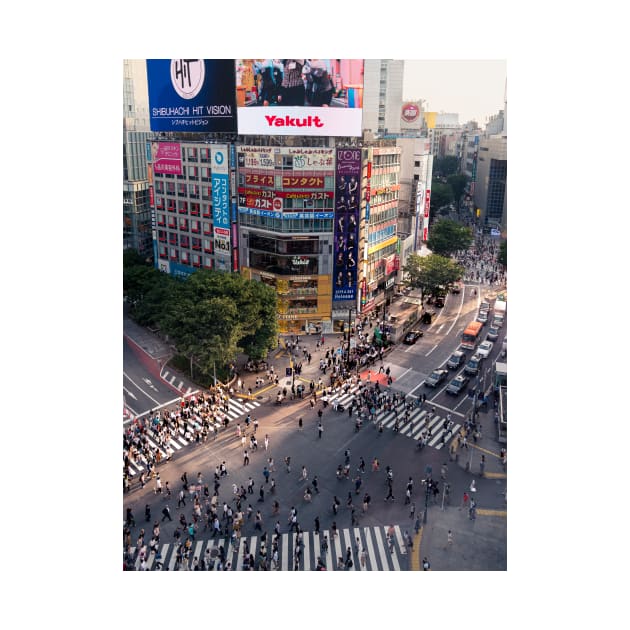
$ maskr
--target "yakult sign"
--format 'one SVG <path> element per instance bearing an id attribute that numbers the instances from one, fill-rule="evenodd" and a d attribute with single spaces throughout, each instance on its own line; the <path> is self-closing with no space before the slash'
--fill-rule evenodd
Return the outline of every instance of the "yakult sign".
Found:
<path id="1" fill-rule="evenodd" d="M 363 85 L 363 60 L 313 59 L 237 59 L 235 68 L 238 133 L 250 135 L 361 136 Z"/>

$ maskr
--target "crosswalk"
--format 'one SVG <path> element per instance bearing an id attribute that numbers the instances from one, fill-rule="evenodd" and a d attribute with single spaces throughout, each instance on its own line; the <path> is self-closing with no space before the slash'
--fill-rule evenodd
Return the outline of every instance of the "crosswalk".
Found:
<path id="1" fill-rule="evenodd" d="M 335 536 L 332 530 L 321 530 L 317 532 L 303 532 L 300 554 L 296 565 L 295 554 L 297 543 L 295 533 L 282 533 L 279 538 L 277 560 L 273 560 L 271 538 L 267 534 L 266 553 L 266 570 L 299 570 L 304 571 L 315 570 L 320 558 L 327 570 L 376 571 L 393 571 L 408 570 L 410 565 L 409 558 L 411 551 L 406 543 L 407 533 L 413 537 L 413 529 L 402 530 L 400 525 L 393 525 L 393 537 L 388 537 L 389 526 L 355 527 L 338 529 Z M 178 560 L 177 544 L 169 543 L 159 544 L 156 551 L 148 551 L 146 561 L 134 546 L 129 550 L 135 570 L 193 570 L 196 558 L 201 569 L 204 557 L 213 569 L 225 568 L 230 563 L 230 570 L 243 570 L 247 551 L 253 556 L 258 567 L 261 557 L 260 553 L 262 546 L 260 534 L 248 537 L 197 540 L 191 544 L 187 559 L 183 554 Z M 349 547 L 353 565 L 346 568 L 347 551 Z M 225 551 L 224 565 L 220 565 L 220 545 Z M 323 544 L 326 537 L 328 545 Z"/>
<path id="2" fill-rule="evenodd" d="M 375 424 L 383 423 L 384 428 L 393 429 L 398 416 L 399 422 L 399 433 L 415 440 L 421 439 L 421 435 L 426 429 L 430 434 L 427 445 L 440 451 L 459 431 L 461 424 L 455 423 L 451 426 L 450 431 L 446 430 L 447 417 L 432 413 L 427 409 L 415 407 L 410 411 L 409 419 L 405 421 L 405 403 L 401 402 L 396 407 L 389 411 L 379 410 L 375 415 Z M 340 404 L 346 409 L 357 396 L 361 386 L 355 385 L 345 392 L 339 391 L 328 397 L 328 401 L 334 409 Z"/>
<path id="3" fill-rule="evenodd" d="M 167 453 L 167 449 L 166 445 L 158 444 L 155 438 L 155 434 L 150 428 L 147 432 L 146 436 L 151 447 L 158 450 L 164 459 L 173 453 L 179 451 L 193 442 L 194 438 L 187 436 L 182 426 L 179 426 L 168 442 L 171 452 Z M 250 413 L 260 406 L 259 401 L 243 401 L 230 398 L 228 400 L 228 408 L 226 414 L 229 418 L 230 422 Z M 140 454 L 137 460 L 130 462 L 129 473 L 132 478 L 146 469 L 147 462 L 143 455 Z M 219 422 L 215 422 L 211 429 L 216 434 L 224 425 Z"/>

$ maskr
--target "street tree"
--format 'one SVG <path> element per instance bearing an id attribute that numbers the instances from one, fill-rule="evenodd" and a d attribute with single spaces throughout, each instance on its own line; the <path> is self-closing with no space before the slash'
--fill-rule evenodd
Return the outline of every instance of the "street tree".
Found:
<path id="1" fill-rule="evenodd" d="M 421 299 L 424 300 L 425 296 L 436 297 L 455 283 L 464 274 L 464 268 L 451 258 L 433 254 L 422 256 L 411 254 L 402 270 L 409 276 L 409 280 L 412 286 L 421 290 Z"/>
<path id="2" fill-rule="evenodd" d="M 445 157 L 436 159 L 434 165 L 434 171 L 438 176 L 447 177 L 450 175 L 453 175 L 459 171 L 459 159 L 455 156 L 445 156 Z"/>
<path id="3" fill-rule="evenodd" d="M 506 271 L 507 269 L 507 241 L 505 240 L 501 242 L 497 258 L 498 263 L 502 265 Z"/>
<path id="4" fill-rule="evenodd" d="M 472 244 L 473 238 L 471 228 L 462 225 L 455 221 L 445 218 L 443 218 L 433 224 L 427 244 L 427 247 L 434 253 L 443 256 L 449 256 L 457 251 L 466 249 Z"/>
<path id="5" fill-rule="evenodd" d="M 454 201 L 452 188 L 448 185 L 433 181 L 432 184 L 430 202 L 430 210 L 433 215 L 437 214 L 438 210 L 444 206 L 448 205 Z"/>
<path id="6" fill-rule="evenodd" d="M 461 174 L 455 174 L 447 177 L 447 184 L 451 187 L 453 194 L 455 200 L 459 201 L 463 193 L 469 178 L 465 175 Z"/>

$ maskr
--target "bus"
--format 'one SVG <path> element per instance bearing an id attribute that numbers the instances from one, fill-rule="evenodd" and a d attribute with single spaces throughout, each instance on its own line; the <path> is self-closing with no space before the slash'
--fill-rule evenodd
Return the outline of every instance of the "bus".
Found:
<path id="1" fill-rule="evenodd" d="M 473 321 L 467 326 L 462 335 L 461 347 L 468 350 L 474 350 L 476 342 L 482 330 L 483 326 L 482 322 L 477 321 Z"/>

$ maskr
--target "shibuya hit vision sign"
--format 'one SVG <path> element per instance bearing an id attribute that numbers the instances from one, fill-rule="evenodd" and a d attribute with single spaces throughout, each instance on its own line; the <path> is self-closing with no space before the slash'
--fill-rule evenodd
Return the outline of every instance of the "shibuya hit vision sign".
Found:
<path id="1" fill-rule="evenodd" d="M 236 132 L 235 71 L 233 59 L 210 60 L 206 59 L 150 59 L 146 61 L 149 97 L 150 125 L 151 131 L 218 132 Z"/>

